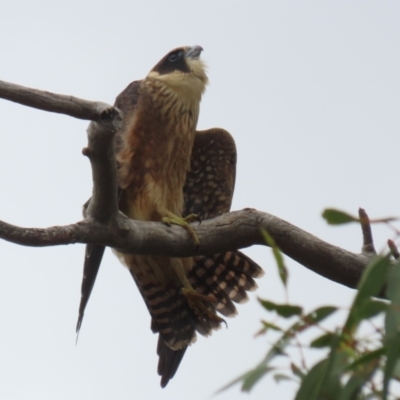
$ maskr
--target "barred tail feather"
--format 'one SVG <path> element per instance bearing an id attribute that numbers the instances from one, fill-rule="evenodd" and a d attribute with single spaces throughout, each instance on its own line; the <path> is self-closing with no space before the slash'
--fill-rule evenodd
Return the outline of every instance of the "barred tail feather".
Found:
<path id="1" fill-rule="evenodd" d="M 179 366 L 186 351 L 187 346 L 180 350 L 173 350 L 167 346 L 161 336 L 159 336 L 157 348 L 157 355 L 159 356 L 159 360 L 157 372 L 161 377 L 161 387 L 164 388 L 168 384 L 169 380 L 173 378 Z"/>
<path id="2" fill-rule="evenodd" d="M 152 318 L 151 328 L 154 333 L 159 333 L 166 345 L 173 350 L 180 350 L 196 340 L 195 328 L 196 320 L 194 313 L 190 308 L 185 298 L 181 293 L 181 289 L 175 282 L 160 278 L 157 274 L 155 266 L 158 265 L 166 269 L 170 265 L 168 259 L 160 257 L 125 255 L 124 257 L 127 265 L 132 265 L 135 263 L 141 267 L 136 270 L 129 268 L 131 274 L 141 293 Z"/>
<path id="3" fill-rule="evenodd" d="M 258 277 L 263 275 L 263 270 L 252 260 L 239 251 L 224 253 L 210 256 L 199 256 L 195 257 L 195 265 L 189 273 L 189 280 L 195 290 L 204 295 L 214 295 L 218 301 L 212 304 L 216 310 L 225 316 L 230 317 L 237 315 L 237 311 L 233 302 L 238 303 L 243 303 L 247 301 L 248 297 L 246 291 L 254 291 L 258 286 L 252 277 Z"/>
<path id="4" fill-rule="evenodd" d="M 158 343 L 157 352 L 159 358 L 158 373 L 161 377 L 161 386 L 165 387 L 175 374 L 183 357 L 188 345 L 196 340 L 196 331 L 203 336 L 208 336 L 215 330 L 221 328 L 221 320 L 211 318 L 209 315 L 203 315 L 192 310 L 185 296 L 181 293 L 180 289 L 171 282 L 160 282 L 147 276 L 146 283 L 142 274 L 135 275 L 131 269 L 130 271 L 144 298 L 152 318 L 151 326 L 152 332 L 160 334 Z M 193 266 L 188 273 L 188 280 L 198 294 L 215 297 L 215 302 L 204 302 L 205 306 L 213 313 L 217 312 L 227 317 L 235 316 L 237 311 L 234 303 L 243 303 L 248 299 L 246 291 L 254 290 L 257 286 L 253 278 L 261 276 L 264 272 L 256 263 L 239 251 L 209 256 L 195 256 Z M 141 262 L 152 262 L 146 258 L 141 257 Z"/>

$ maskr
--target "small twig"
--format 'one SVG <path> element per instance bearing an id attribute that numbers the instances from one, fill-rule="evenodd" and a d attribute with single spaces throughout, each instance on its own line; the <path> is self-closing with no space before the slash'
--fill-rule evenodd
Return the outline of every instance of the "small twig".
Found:
<path id="1" fill-rule="evenodd" d="M 396 245 L 393 241 L 389 239 L 387 242 L 392 255 L 395 259 L 399 259 L 400 257 L 400 253 Z"/>
<path id="2" fill-rule="evenodd" d="M 365 210 L 361 208 L 359 208 L 359 215 L 362 231 L 363 236 L 363 240 L 362 253 L 364 254 L 371 255 L 375 255 L 376 251 L 374 247 L 371 226 L 369 218 Z"/>
<path id="3" fill-rule="evenodd" d="M 377 223 L 384 223 L 388 224 L 392 222 L 396 222 L 400 220 L 399 219 L 398 217 L 387 217 L 383 218 L 371 219 L 370 220 L 371 225 L 372 223 L 376 224 Z"/>
<path id="4" fill-rule="evenodd" d="M 391 228 L 396 235 L 396 236 L 400 236 L 400 230 L 392 224 L 389 222 L 388 221 L 387 225 L 390 229 Z"/>

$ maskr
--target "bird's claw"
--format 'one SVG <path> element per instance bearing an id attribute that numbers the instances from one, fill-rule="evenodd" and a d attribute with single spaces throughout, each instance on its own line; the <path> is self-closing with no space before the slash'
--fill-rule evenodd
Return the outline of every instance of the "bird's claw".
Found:
<path id="1" fill-rule="evenodd" d="M 184 221 L 188 223 L 197 222 L 200 224 L 201 222 L 201 218 L 196 214 L 193 213 L 188 215 L 187 216 L 182 218 Z"/>
<path id="2" fill-rule="evenodd" d="M 186 298 L 190 307 L 195 313 L 198 317 L 210 319 L 216 321 L 220 323 L 223 322 L 225 323 L 225 320 L 220 317 L 206 306 L 206 303 L 215 303 L 217 300 L 215 296 L 211 294 L 209 295 L 203 295 L 198 293 L 193 289 L 182 288 L 181 292 Z"/>
<path id="3" fill-rule="evenodd" d="M 196 221 L 201 222 L 200 218 L 195 214 L 189 214 L 188 216 L 184 217 L 180 217 L 171 213 L 168 213 L 168 215 L 162 218 L 162 222 L 168 225 L 168 226 L 173 225 L 177 225 L 181 226 L 186 229 L 189 234 L 191 237 L 197 249 L 199 247 L 200 243 L 199 239 L 196 233 L 192 227 L 191 228 L 190 223 Z"/>

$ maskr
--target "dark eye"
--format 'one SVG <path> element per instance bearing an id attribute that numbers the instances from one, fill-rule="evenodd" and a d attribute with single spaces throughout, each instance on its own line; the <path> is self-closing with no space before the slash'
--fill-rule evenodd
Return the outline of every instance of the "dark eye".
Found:
<path id="1" fill-rule="evenodd" d="M 178 51 L 180 52 L 176 52 L 169 55 L 168 59 L 170 62 L 174 62 L 181 58 L 181 57 L 183 53 L 182 51 Z"/>

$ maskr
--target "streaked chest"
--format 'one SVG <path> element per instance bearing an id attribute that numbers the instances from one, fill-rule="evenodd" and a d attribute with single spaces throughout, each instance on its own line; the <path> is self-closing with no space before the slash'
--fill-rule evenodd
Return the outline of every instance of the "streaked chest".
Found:
<path id="1" fill-rule="evenodd" d="M 199 111 L 199 103 L 189 101 L 162 84 L 146 87 L 137 111 L 128 128 L 124 138 L 124 147 L 118 157 L 120 165 L 119 173 L 120 185 L 124 190 L 125 206 L 122 204 L 123 211 L 127 213 L 130 218 L 159 220 L 157 215 L 165 210 L 180 214 L 183 204 L 183 195 L 182 190 L 190 165 L 190 161 Z"/>

